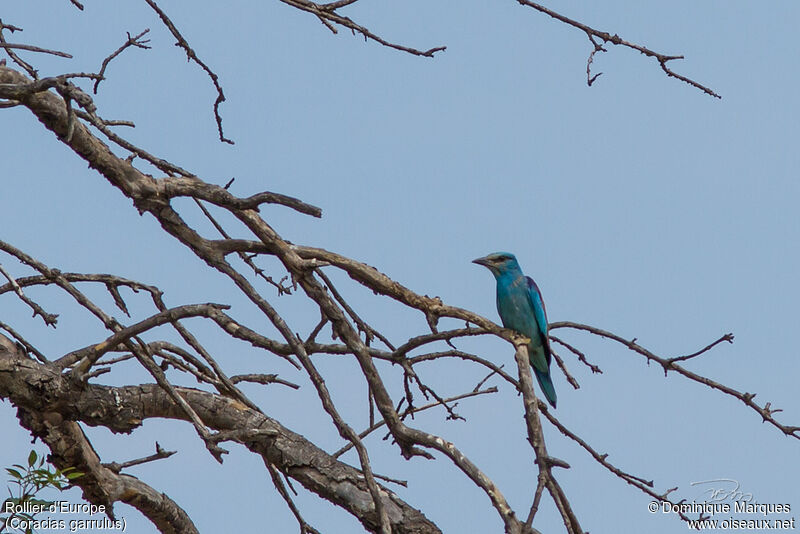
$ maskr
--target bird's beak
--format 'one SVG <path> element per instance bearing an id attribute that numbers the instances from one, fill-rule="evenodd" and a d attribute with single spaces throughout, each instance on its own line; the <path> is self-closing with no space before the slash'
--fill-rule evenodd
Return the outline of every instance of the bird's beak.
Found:
<path id="1" fill-rule="evenodd" d="M 486 258 L 488 257 L 482 257 L 472 260 L 472 264 L 473 263 L 487 267 L 489 267 L 490 264 L 488 259 Z"/>

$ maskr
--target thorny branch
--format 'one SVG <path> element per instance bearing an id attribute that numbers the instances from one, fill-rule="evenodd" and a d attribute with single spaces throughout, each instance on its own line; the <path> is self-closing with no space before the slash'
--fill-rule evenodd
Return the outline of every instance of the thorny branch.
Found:
<path id="1" fill-rule="evenodd" d="M 665 377 L 671 370 L 691 380 L 722 392 L 738 399 L 761 416 L 764 422 L 768 422 L 786 435 L 800 440 L 800 426 L 785 425 L 778 422 L 772 415 L 783 410 L 772 408 L 769 401 L 762 407 L 754 402 L 755 393 L 741 392 L 735 389 L 693 372 L 675 363 L 705 353 L 718 344 L 724 341 L 732 342 L 733 334 L 727 334 L 697 352 L 684 357 L 668 358 L 660 357 L 638 344 L 635 339 L 628 340 L 611 332 L 592 326 L 573 322 L 563 321 L 552 324 L 550 328 L 569 328 L 586 331 L 603 338 L 612 340 L 623 345 L 632 351 L 645 357 L 648 362 L 654 361 L 663 367 Z"/>
<path id="2" fill-rule="evenodd" d="M 671 61 L 684 59 L 684 55 L 667 55 L 656 52 L 644 46 L 622 39 L 619 35 L 595 29 L 583 23 L 560 14 L 538 3 L 527 0 L 516 0 L 522 5 L 530 7 L 561 22 L 579 29 L 585 32 L 594 47 L 587 61 L 587 82 L 590 87 L 601 73 L 591 76 L 590 68 L 596 53 L 606 51 L 596 39 L 619 46 L 630 48 L 656 60 L 661 68 L 668 77 L 673 77 L 696 88 L 713 97 L 721 99 L 721 96 L 709 88 L 689 78 L 674 72 L 666 64 Z"/>
<path id="3" fill-rule="evenodd" d="M 577 443 L 592 456 L 592 458 L 609 471 L 627 483 L 637 488 L 646 494 L 661 501 L 666 502 L 672 505 L 677 504 L 668 498 L 669 494 L 678 488 L 673 488 L 659 494 L 652 489 L 654 485 L 654 481 L 645 479 L 629 473 L 622 470 L 607 461 L 608 453 L 600 454 L 584 440 L 564 426 L 561 422 L 550 413 L 547 407 L 542 401 L 538 401 L 538 405 L 540 410 L 551 423 L 563 434 Z M 679 511 L 678 514 L 681 519 L 687 522 L 690 518 Z"/>

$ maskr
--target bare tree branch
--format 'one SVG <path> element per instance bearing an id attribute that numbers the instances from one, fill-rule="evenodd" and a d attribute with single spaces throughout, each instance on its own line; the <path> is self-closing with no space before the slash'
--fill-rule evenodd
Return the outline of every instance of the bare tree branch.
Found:
<path id="1" fill-rule="evenodd" d="M 154 0 L 144 0 L 156 13 L 175 38 L 177 42 L 176 44 L 184 50 L 189 60 L 193 61 L 205 71 L 211 80 L 217 92 L 217 96 L 214 103 L 213 108 L 220 141 L 233 145 L 233 141 L 225 137 L 222 126 L 222 119 L 219 110 L 220 104 L 226 100 L 217 74 L 210 69 L 198 56 L 163 10 L 157 4 Z"/>
<path id="2" fill-rule="evenodd" d="M 13 48 L 5 48 L 5 49 L 12 61 L 26 71 L 26 72 L 31 78 L 36 79 L 38 75 L 37 71 L 29 64 L 20 58 L 13 50 Z M 10 32 L 21 31 L 23 29 L 12 25 L 4 24 L 0 18 L 0 44 L 8 44 L 2 32 L 7 28 Z M 0 65 L 5 66 L 5 60 L 1 60 Z"/>
<path id="3" fill-rule="evenodd" d="M 57 322 L 58 315 L 45 312 L 41 306 L 30 299 L 23 293 L 21 288 L 15 279 L 3 268 L 2 264 L 0 264 L 0 272 L 9 282 L 14 291 L 20 299 L 32 309 L 34 313 L 34 317 L 38 316 L 42 317 L 43 321 L 49 326 L 55 327 Z"/>
<path id="4" fill-rule="evenodd" d="M 109 464 L 102 464 L 116 473 L 120 472 L 124 469 L 145 463 L 167 458 L 175 454 L 178 451 L 166 451 L 162 449 L 160 445 L 157 442 L 155 445 L 156 449 L 155 453 L 146 457 L 128 461 L 121 463 L 113 462 Z"/>
<path id="5" fill-rule="evenodd" d="M 56 459 L 56 466 L 74 466 L 89 475 L 75 480 L 91 503 L 111 505 L 118 500 L 134 505 L 155 523 L 166 498 L 162 495 L 159 502 L 147 502 L 144 484 L 128 475 L 119 475 L 102 465 L 88 443 L 75 447 L 75 439 L 78 435 L 82 444 L 85 439 L 75 420 L 94 426 L 104 426 L 118 432 L 129 432 L 147 418 L 189 419 L 187 414 L 173 402 L 162 388 L 154 384 L 114 387 L 89 384 L 77 389 L 57 368 L 43 366 L 8 348 L 0 335 L 0 397 L 9 398 L 26 413 L 24 424 L 64 457 Z M 371 498 L 362 472 L 335 460 L 310 442 L 261 413 L 242 406 L 238 401 L 198 390 L 177 387 L 176 391 L 191 405 L 204 424 L 230 439 L 238 441 L 272 465 L 310 490 L 346 509 L 360 520 L 368 530 L 378 532 L 381 523 L 374 509 L 365 509 L 363 500 Z M 436 533 L 441 532 L 418 511 L 410 507 L 389 490 L 380 487 L 381 499 L 394 533 Z M 157 523 L 162 532 L 196 532 L 187 526 L 172 530 Z M 48 391 L 44 393 L 30 384 L 44 384 Z M 44 414 L 41 418 L 27 419 L 31 414 Z M 7 371 L 15 369 L 14 377 Z M 92 458 L 83 457 L 91 451 Z M 129 487 L 133 492 L 123 493 Z"/>
<path id="6" fill-rule="evenodd" d="M 675 363 L 686 358 L 666 359 L 658 356 L 636 343 L 635 339 L 629 341 L 617 335 L 602 329 L 578 323 L 564 321 L 552 324 L 550 328 L 570 328 L 587 331 L 599 336 L 618 342 L 634 352 L 643 356 L 649 361 L 654 361 L 661 365 L 666 376 L 669 371 L 673 371 L 689 379 L 736 398 L 759 414 L 764 422 L 768 422 L 786 435 L 800 440 L 800 426 L 782 425 L 772 415 L 782 410 L 771 408 L 771 403 L 767 403 L 762 407 L 753 402 L 756 394 L 752 393 L 742 393 L 735 389 L 698 374 L 694 373 Z M 732 343 L 733 335 L 729 333 L 697 353 L 703 353 L 724 340 Z"/>
<path id="7" fill-rule="evenodd" d="M 97 73 L 100 77 L 95 82 L 93 89 L 94 94 L 97 94 L 99 84 L 105 77 L 105 72 L 107 67 L 110 62 L 127 48 L 132 46 L 144 49 L 150 49 L 151 47 L 146 45 L 151 41 L 149 39 L 143 40 L 141 38 L 150 31 L 149 28 L 144 30 L 132 38 L 129 32 L 127 34 L 128 40 L 115 51 L 104 59 L 101 65 L 100 71 Z"/>
<path id="8" fill-rule="evenodd" d="M 67 58 L 73 58 L 73 56 L 67 53 L 55 50 L 47 49 L 31 45 L 21 44 L 15 44 L 4 42 L 0 43 L 0 48 L 3 48 L 7 50 L 11 49 L 15 49 L 24 50 L 53 55 L 60 57 Z"/>
<path id="9" fill-rule="evenodd" d="M 641 45 L 624 40 L 617 35 L 595 29 L 583 23 L 560 14 L 538 3 L 527 0 L 516 0 L 522 5 L 532 8 L 561 22 L 579 29 L 585 32 L 589 38 L 594 48 L 587 61 L 587 82 L 590 87 L 600 74 L 590 76 L 590 66 L 596 53 L 606 51 L 594 39 L 599 39 L 604 42 L 633 49 L 647 56 L 655 59 L 667 76 L 675 78 L 696 88 L 713 97 L 721 99 L 721 96 L 709 88 L 689 78 L 674 72 L 667 66 L 668 62 L 685 58 L 681 55 L 667 55 L 659 53 Z"/>

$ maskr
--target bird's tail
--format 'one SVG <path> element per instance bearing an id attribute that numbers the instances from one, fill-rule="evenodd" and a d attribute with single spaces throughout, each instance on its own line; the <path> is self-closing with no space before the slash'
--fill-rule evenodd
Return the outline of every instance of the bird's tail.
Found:
<path id="1" fill-rule="evenodd" d="M 549 372 L 542 372 L 535 368 L 533 369 L 541 389 L 550 404 L 556 409 L 557 396 Z"/>

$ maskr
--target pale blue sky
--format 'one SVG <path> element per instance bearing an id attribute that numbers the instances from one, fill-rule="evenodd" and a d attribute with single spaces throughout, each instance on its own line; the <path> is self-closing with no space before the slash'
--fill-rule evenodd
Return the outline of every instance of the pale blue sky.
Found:
<path id="1" fill-rule="evenodd" d="M 293 195 L 324 209 L 322 221 L 270 206 L 262 213 L 290 241 L 329 248 L 372 264 L 407 286 L 497 320 L 491 276 L 469 260 L 495 250 L 512 250 L 542 290 L 551 321 L 572 320 L 609 329 L 666 357 L 690 353 L 729 331 L 736 339 L 686 366 L 783 409 L 779 420 L 799 425 L 797 342 L 800 258 L 798 116 L 800 109 L 796 2 L 677 1 L 666 7 L 650 3 L 561 1 L 554 10 L 684 60 L 670 65 L 723 95 L 721 102 L 662 74 L 657 63 L 633 51 L 611 47 L 595 59 L 596 85 L 587 88 L 585 68 L 590 46 L 586 35 L 513 2 L 361 2 L 345 13 L 387 39 L 423 49 L 447 45 L 434 59 L 417 58 L 384 48 L 343 31 L 334 36 L 314 18 L 279 3 L 161 3 L 202 58 L 220 75 L 228 100 L 221 108 L 226 132 L 236 146 L 219 144 L 211 109 L 215 92 L 205 74 L 185 57 L 144 2 L 111 3 L 87 1 L 83 14 L 65 1 L 4 3 L 2 20 L 25 29 L 8 40 L 70 51 L 73 61 L 26 54 L 46 75 L 94 70 L 131 33 L 150 27 L 153 51 L 128 50 L 111 65 L 96 100 L 103 117 L 136 121 L 127 138 L 217 184 L 236 176 L 233 193 L 245 196 L 264 189 Z M 622 468 L 654 481 L 658 491 L 678 485 L 677 498 L 700 498 L 693 481 L 733 477 L 761 503 L 790 503 L 800 516 L 798 441 L 784 437 L 738 401 L 662 371 L 631 352 L 585 336 L 556 331 L 582 348 L 605 373 L 593 376 L 564 350 L 559 351 L 582 386 L 575 392 L 556 369 L 560 420 Z M 2 110 L 2 239 L 63 270 L 113 273 L 161 286 L 170 305 L 211 301 L 233 303 L 236 315 L 256 327 L 265 325 L 225 280 L 219 279 L 53 137 L 24 109 Z M 235 445 L 220 468 L 185 424 L 149 422 L 131 437 L 89 429 L 105 462 L 149 455 L 154 440 L 180 453 L 169 460 L 130 471 L 183 505 L 202 531 L 296 532 L 295 521 L 273 488 L 261 461 Z M 415 424 L 453 440 L 496 481 L 512 504 L 526 514 L 535 485 L 535 467 L 525 439 L 520 399 L 504 385 L 500 394 L 459 404 L 467 422 L 446 422 L 439 411 L 420 416 Z M 647 512 L 648 498 L 601 468 L 546 424 L 549 451 L 573 466 L 556 473 L 586 531 L 674 533 L 686 528 L 675 517 Z M 502 524 L 483 496 L 445 459 L 404 461 L 379 435 L 368 440 L 376 472 L 410 481 L 398 493 L 448 532 L 501 532 Z M 299 394 L 272 388 L 246 388 L 269 415 L 334 451 L 341 443 L 308 382 L 282 362 L 217 337 L 198 321 L 194 325 L 230 372 L 275 372 L 304 386 Z M 9 295 L 0 300 L 0 315 L 54 357 L 104 337 L 103 331 L 63 299 L 32 291 L 62 317 L 58 331 L 45 330 Z M 395 340 L 426 330 L 421 318 L 336 277 L 361 314 Z M 365 397 L 351 359 L 316 357 L 337 404 L 358 429 L 365 425 Z M 472 389 L 484 373 L 461 362 L 419 368 L 443 395 Z M 310 522 L 327 534 L 357 529 L 355 521 L 297 486 L 299 505 Z M 23 460 L 30 446 L 8 403 L 0 403 L 0 465 Z M 311 329 L 319 316 L 297 296 L 273 299 L 299 331 Z M 457 343 L 509 367 L 514 362 L 509 346 L 489 339 Z M 548 498 L 534 525 L 545 533 L 564 529 Z M 135 510 L 117 505 L 136 533 L 155 531 Z M 148 379 L 130 368 L 107 376 L 111 384 Z M 24 272 L 4 257 L 2 264 L 16 273 Z"/>

